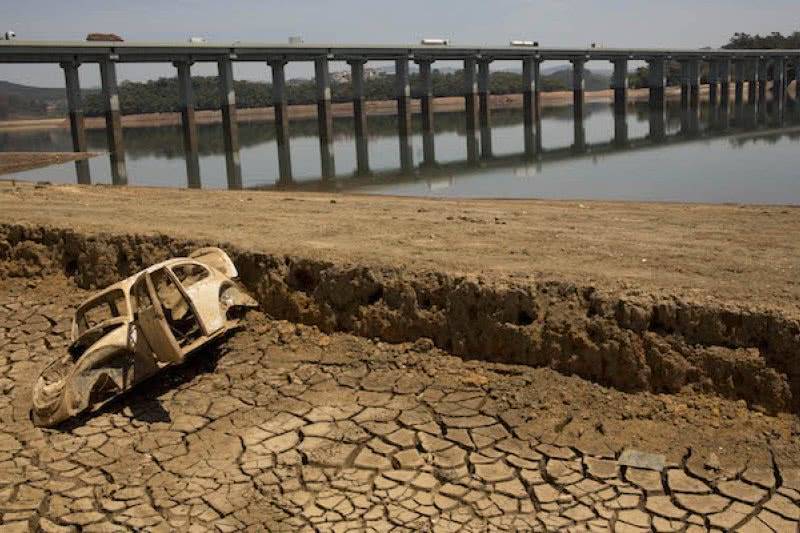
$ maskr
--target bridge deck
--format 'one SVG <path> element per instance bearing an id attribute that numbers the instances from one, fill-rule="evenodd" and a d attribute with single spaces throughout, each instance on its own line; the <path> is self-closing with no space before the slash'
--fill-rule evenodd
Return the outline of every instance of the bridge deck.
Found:
<path id="1" fill-rule="evenodd" d="M 333 60 L 346 60 L 357 56 L 371 60 L 388 60 L 406 57 L 410 59 L 426 58 L 443 60 L 479 57 L 502 60 L 514 60 L 533 56 L 545 60 L 567 60 L 578 58 L 589 60 L 609 60 L 620 59 L 643 60 L 650 58 L 687 58 L 708 59 L 768 57 L 800 58 L 800 50 L 753 50 L 654 48 L 573 48 L 495 45 L 347 44 L 318 43 L 314 44 L 251 43 L 98 42 L 93 41 L 0 41 L 0 63 L 48 63 L 79 59 L 84 62 L 97 62 L 111 58 L 120 62 L 161 62 L 188 58 L 201 62 L 217 61 L 220 57 L 243 61 L 263 61 L 268 57 L 283 57 L 288 60 L 301 61 L 323 56 Z"/>

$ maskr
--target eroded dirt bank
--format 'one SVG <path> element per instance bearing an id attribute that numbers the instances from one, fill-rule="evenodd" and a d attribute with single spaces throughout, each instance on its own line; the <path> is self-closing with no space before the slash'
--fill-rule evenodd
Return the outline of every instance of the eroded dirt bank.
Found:
<path id="1" fill-rule="evenodd" d="M 456 355 L 488 361 L 544 366 L 625 391 L 676 392 L 686 389 L 708 392 L 775 412 L 800 410 L 800 323 L 774 310 L 756 310 L 710 303 L 696 303 L 660 296 L 611 296 L 596 288 L 565 282 L 488 282 L 475 277 L 432 272 L 424 273 L 385 268 L 380 269 L 253 252 L 223 245 L 233 257 L 244 281 L 267 313 L 276 318 L 317 326 L 324 332 L 343 331 L 397 343 L 427 337 L 439 348 Z M 0 259 L 6 276 L 30 276 L 65 272 L 83 288 L 102 287 L 166 257 L 185 254 L 203 243 L 172 239 L 165 236 L 107 235 L 87 237 L 69 230 L 3 224 L 0 228 Z"/>

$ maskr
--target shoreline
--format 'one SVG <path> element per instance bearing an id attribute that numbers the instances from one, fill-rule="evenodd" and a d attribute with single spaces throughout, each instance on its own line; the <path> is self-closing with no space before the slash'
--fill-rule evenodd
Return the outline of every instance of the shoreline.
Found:
<path id="1" fill-rule="evenodd" d="M 99 153 L 93 152 L 0 152 L 0 176 L 16 172 L 21 172 L 33 170 L 40 168 L 93 158 L 99 155 Z"/>
<path id="2" fill-rule="evenodd" d="M 68 118 L 46 118 L 44 119 L 25 119 L 0 121 L 0 132 L 29 131 L 55 129 L 65 129 L 69 127 Z M 128 128 L 180 125 L 181 117 L 180 112 L 123 115 L 122 126 Z M 267 121 L 274 121 L 274 107 L 237 109 L 237 121 L 241 123 Z M 541 92 L 541 103 L 543 107 L 558 107 L 572 105 L 574 94 L 570 91 Z M 522 108 L 523 102 L 522 94 L 510 94 L 506 95 L 490 95 L 490 109 L 513 109 Z M 396 102 L 392 100 L 373 100 L 366 103 L 366 114 L 373 116 L 396 116 Z M 434 98 L 435 112 L 454 112 L 463 111 L 465 107 L 463 96 L 448 96 Z M 289 106 L 289 120 L 306 120 L 316 118 L 317 111 L 316 104 L 297 104 Z M 221 110 L 197 110 L 195 114 L 197 125 L 221 123 Z M 613 102 L 613 89 L 598 91 L 586 91 L 585 102 Z M 334 118 L 353 117 L 352 102 L 336 102 L 331 105 Z M 630 102 L 647 101 L 649 89 L 629 89 L 628 98 Z M 105 118 L 101 116 L 85 118 L 85 128 L 93 130 L 105 128 Z M 669 97 L 680 96 L 680 87 L 670 87 L 665 94 Z M 420 113 L 420 99 L 412 99 L 411 111 L 415 114 Z M 708 86 L 702 86 L 701 94 L 708 94 Z"/>

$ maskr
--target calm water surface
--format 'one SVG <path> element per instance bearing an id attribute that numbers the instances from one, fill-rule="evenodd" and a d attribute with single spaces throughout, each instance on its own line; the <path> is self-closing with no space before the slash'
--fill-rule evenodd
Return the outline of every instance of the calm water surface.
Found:
<path id="1" fill-rule="evenodd" d="M 533 139 L 527 152 L 521 110 L 492 111 L 491 128 L 475 135 L 491 136 L 491 153 L 481 153 L 477 159 L 469 160 L 464 113 L 437 113 L 435 119 L 435 161 L 423 162 L 423 138 L 418 118 L 414 116 L 413 171 L 402 173 L 395 117 L 369 117 L 369 174 L 357 174 L 356 147 L 352 119 L 336 119 L 334 126 L 335 179 L 321 180 L 320 151 L 315 120 L 292 122 L 290 143 L 293 183 L 279 182 L 277 145 L 272 122 L 240 124 L 242 173 L 245 187 L 314 190 L 341 190 L 382 194 L 452 197 L 557 198 L 800 204 L 800 111 L 792 101 L 782 110 L 772 103 L 759 107 L 730 105 L 727 113 L 706 103 L 689 114 L 670 101 L 664 115 L 652 115 L 645 105 L 631 104 L 624 119 L 615 118 L 611 104 L 586 104 L 583 121 L 574 121 L 572 107 L 544 108 L 540 126 L 526 130 Z M 186 186 L 186 175 L 180 127 L 128 128 L 124 131 L 129 184 L 152 186 Z M 221 125 L 199 126 L 200 163 L 203 188 L 226 188 L 224 151 Z M 68 129 L 47 131 L 0 133 L 0 151 L 71 151 Z M 73 163 L 4 176 L 19 179 L 76 182 Z M 111 183 L 108 157 L 102 156 L 90 160 L 93 183 Z M 91 129 L 87 134 L 90 151 L 106 150 L 105 132 Z"/>

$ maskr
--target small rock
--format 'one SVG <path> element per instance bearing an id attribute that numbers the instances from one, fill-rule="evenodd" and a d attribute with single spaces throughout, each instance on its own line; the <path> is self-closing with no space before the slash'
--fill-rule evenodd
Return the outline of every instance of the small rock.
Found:
<path id="1" fill-rule="evenodd" d="M 717 455 L 713 452 L 711 452 L 708 457 L 705 463 L 705 467 L 711 470 L 718 471 L 721 469 L 720 461 Z"/>
<path id="2" fill-rule="evenodd" d="M 665 456 L 660 454 L 654 454 L 632 449 L 625 449 L 622 453 L 618 461 L 619 464 L 649 470 L 661 471 L 664 469 L 666 460 Z"/>

